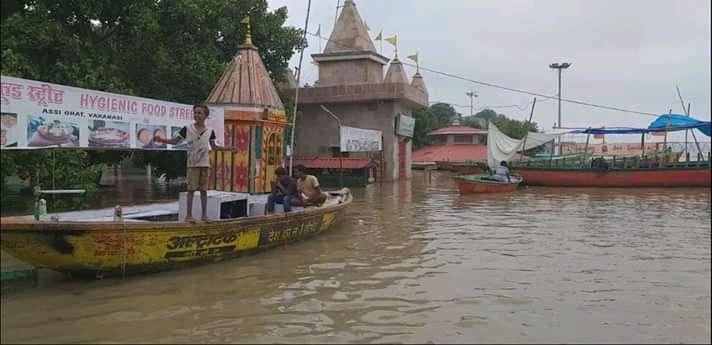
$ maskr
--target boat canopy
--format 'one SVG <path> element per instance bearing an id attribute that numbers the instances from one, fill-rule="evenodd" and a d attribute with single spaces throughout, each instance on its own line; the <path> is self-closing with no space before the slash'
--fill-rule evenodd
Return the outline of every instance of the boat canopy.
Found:
<path id="1" fill-rule="evenodd" d="M 701 121 L 684 115 L 676 114 L 662 114 L 646 128 L 620 127 L 576 129 L 570 133 L 589 134 L 644 134 L 653 132 L 672 131 L 678 131 L 690 129 L 697 129 L 707 136 L 711 136 L 710 121 Z"/>
<path id="2" fill-rule="evenodd" d="M 704 135 L 711 136 L 711 121 L 703 121 L 692 118 L 685 115 L 675 114 L 665 114 L 661 115 L 649 125 L 648 129 L 655 130 L 671 130 L 668 128 L 675 128 L 672 130 L 680 130 L 698 128 Z"/>
<path id="3" fill-rule="evenodd" d="M 494 124 L 490 122 L 488 130 L 487 144 L 488 160 L 488 166 L 493 170 L 499 165 L 501 161 L 508 161 L 512 159 L 518 151 L 525 151 L 545 144 L 553 140 L 562 135 L 566 134 L 566 132 L 549 134 L 536 132 L 528 132 L 524 139 L 514 139 L 501 132 Z"/>

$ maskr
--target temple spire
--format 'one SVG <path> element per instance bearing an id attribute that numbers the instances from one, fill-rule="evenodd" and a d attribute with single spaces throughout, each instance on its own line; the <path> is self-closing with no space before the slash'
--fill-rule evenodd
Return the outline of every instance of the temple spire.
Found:
<path id="1" fill-rule="evenodd" d="M 345 0 L 341 12 L 335 24 L 334 28 L 324 49 L 323 53 L 349 52 L 370 51 L 377 54 L 376 49 L 371 39 L 366 26 L 357 10 L 353 0 Z"/>
<path id="2" fill-rule="evenodd" d="M 408 84 L 407 76 L 406 76 L 402 62 L 396 57 L 391 61 L 391 62 L 387 70 L 386 75 L 383 82 L 390 83 L 401 83 Z"/>
<path id="3" fill-rule="evenodd" d="M 241 21 L 240 23 L 246 25 L 246 31 L 245 40 L 244 44 L 252 45 L 251 29 L 250 18 L 249 16 L 245 16 Z"/>

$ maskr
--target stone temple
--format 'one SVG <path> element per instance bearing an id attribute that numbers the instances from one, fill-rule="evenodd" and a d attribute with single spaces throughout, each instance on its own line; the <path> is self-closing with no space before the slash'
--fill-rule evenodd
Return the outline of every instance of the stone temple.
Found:
<path id="1" fill-rule="evenodd" d="M 323 52 L 311 56 L 318 65 L 318 79 L 313 86 L 299 88 L 298 109 L 302 114 L 296 124 L 295 161 L 304 162 L 308 158 L 317 161 L 331 161 L 325 158 L 342 156 L 351 159 L 371 159 L 377 166 L 376 181 L 391 181 L 411 178 L 412 138 L 396 135 L 396 120 L 399 114 L 411 116 L 411 111 L 428 107 L 428 93 L 422 76 L 417 72 L 409 82 L 402 63 L 397 55 L 391 60 L 378 53 L 354 2 L 346 0 Z M 321 108 L 322 104 L 336 115 L 343 126 L 380 130 L 383 136 L 383 152 L 354 152 L 340 154 L 339 123 Z M 383 69 L 388 63 L 388 67 L 384 76 Z"/>

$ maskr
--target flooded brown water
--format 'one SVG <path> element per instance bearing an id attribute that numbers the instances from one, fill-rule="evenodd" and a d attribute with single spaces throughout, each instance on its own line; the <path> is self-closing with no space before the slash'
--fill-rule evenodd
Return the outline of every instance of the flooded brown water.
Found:
<path id="1" fill-rule="evenodd" d="M 574 343 L 619 342 L 710 343 L 710 189 L 613 190 L 573 189 L 525 189 L 512 194 L 460 197 L 448 176 L 435 174 L 429 183 L 417 172 L 411 182 L 370 186 L 364 190 L 355 190 L 356 199 L 342 226 L 318 238 L 244 258 L 186 270 L 120 280 L 68 281 L 56 273 L 43 272 L 39 288 L 3 297 L 1 342 L 24 343 L 360 343 L 378 342 L 435 343 L 535 342 Z"/>

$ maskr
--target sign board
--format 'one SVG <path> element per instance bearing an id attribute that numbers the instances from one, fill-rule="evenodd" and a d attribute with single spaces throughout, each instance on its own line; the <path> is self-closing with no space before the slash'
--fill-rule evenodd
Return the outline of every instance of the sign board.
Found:
<path id="1" fill-rule="evenodd" d="M 414 134 L 415 118 L 402 114 L 398 114 L 397 120 L 396 135 L 401 136 L 412 138 Z"/>
<path id="2" fill-rule="evenodd" d="M 588 152 L 598 155 L 627 156 L 634 156 L 644 154 L 640 143 L 610 143 L 608 144 L 589 144 L 587 148 Z M 562 154 L 582 152 L 586 149 L 586 143 L 569 143 L 567 144 L 562 144 L 560 149 Z M 645 152 L 651 153 L 653 152 L 665 150 L 664 143 L 660 142 L 656 143 L 645 143 Z"/>
<path id="3" fill-rule="evenodd" d="M 52 146 L 103 149 L 185 149 L 187 144 L 183 142 L 176 145 L 159 144 L 153 141 L 155 134 L 165 138 L 172 137 L 183 127 L 194 122 L 192 105 L 182 104 L 98 91 L 5 76 L 0 76 L 0 93 L 2 133 L 0 140 L 0 148 L 35 148 Z M 224 111 L 220 108 L 210 107 L 210 114 L 207 123 L 215 132 L 218 144 L 222 145 L 224 134 Z"/>
<path id="4" fill-rule="evenodd" d="M 378 130 L 371 130 L 344 126 L 340 126 L 340 152 L 365 152 L 382 151 L 382 132 Z"/>

